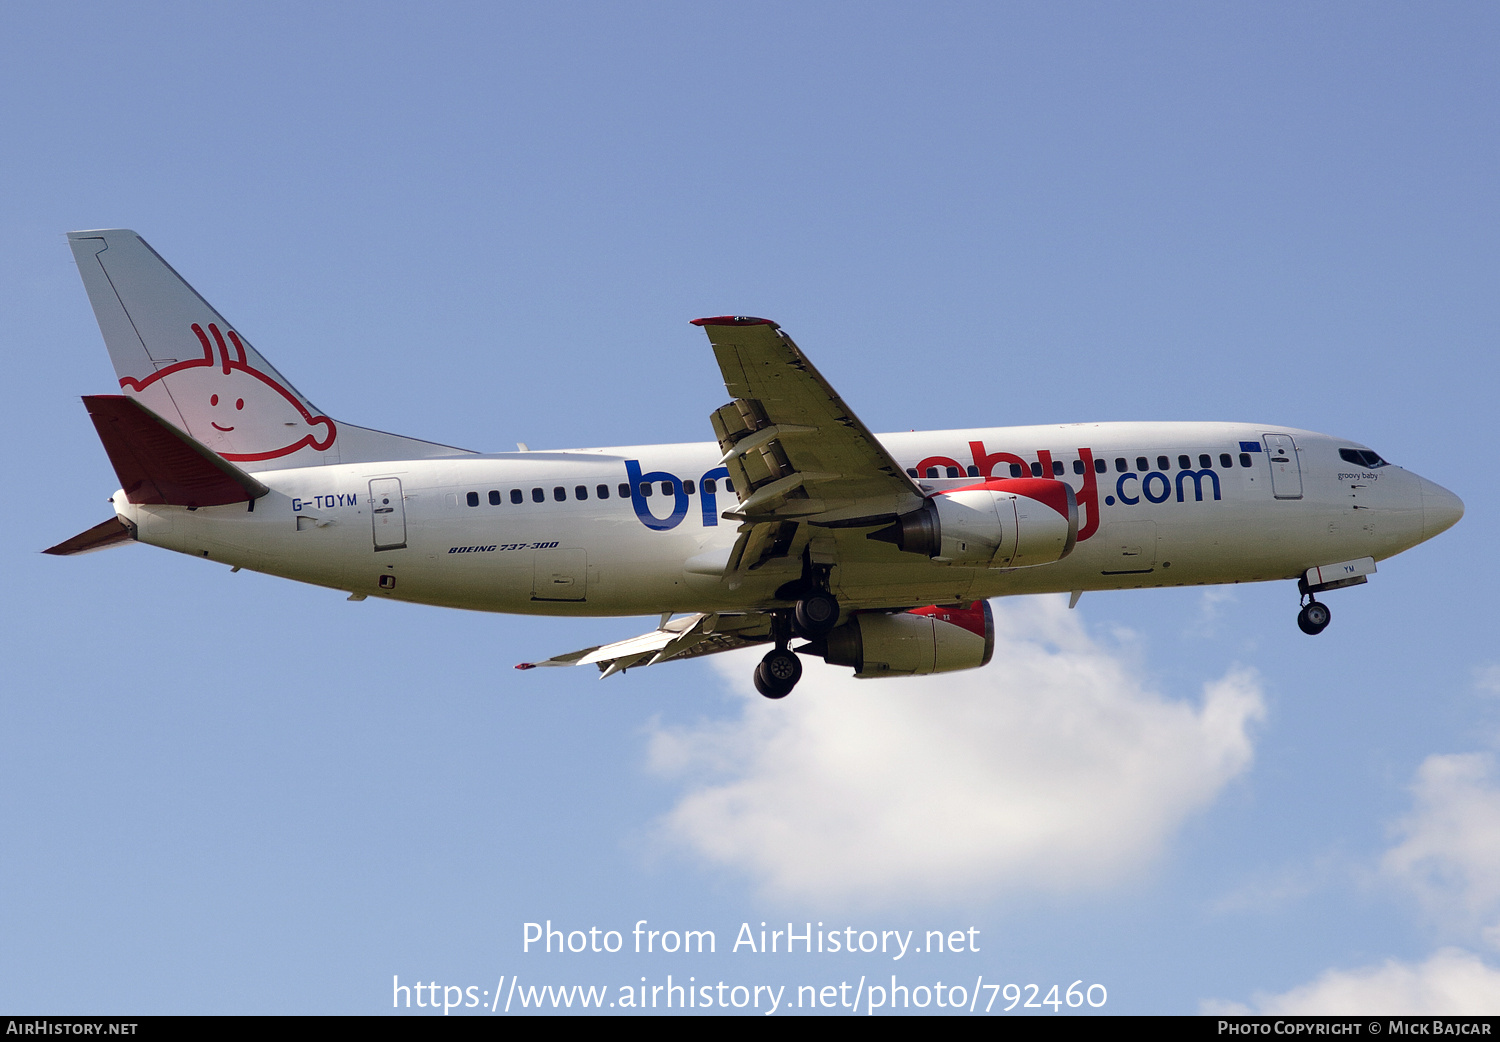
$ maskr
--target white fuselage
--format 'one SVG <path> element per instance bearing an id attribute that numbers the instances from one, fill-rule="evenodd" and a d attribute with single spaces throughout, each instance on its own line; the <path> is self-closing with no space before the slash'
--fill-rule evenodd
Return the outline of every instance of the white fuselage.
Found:
<path id="1" fill-rule="evenodd" d="M 229 564 L 360 594 L 485 611 L 562 615 L 626 615 L 678 611 L 732 611 L 786 604 L 775 593 L 790 573 L 773 567 L 732 582 L 720 575 L 739 525 L 720 516 L 735 506 L 716 443 L 498 454 L 262 471 L 257 475 L 272 491 L 253 503 L 200 508 L 136 505 L 117 492 L 115 510 L 134 525 L 141 541 Z M 1399 553 L 1449 526 L 1462 508 L 1453 494 L 1395 465 L 1365 468 L 1339 456 L 1356 443 L 1306 431 L 1243 424 L 1142 422 L 1057 425 L 881 435 L 889 452 L 934 493 L 958 488 L 984 477 L 1054 476 L 1073 485 L 1080 507 L 1078 544 L 1057 563 L 1014 569 L 956 567 L 864 538 L 869 529 L 836 533 L 845 548 L 830 576 L 830 589 L 845 606 L 871 608 L 959 602 L 1013 594 L 1245 582 L 1299 577 L 1309 567 Z"/>

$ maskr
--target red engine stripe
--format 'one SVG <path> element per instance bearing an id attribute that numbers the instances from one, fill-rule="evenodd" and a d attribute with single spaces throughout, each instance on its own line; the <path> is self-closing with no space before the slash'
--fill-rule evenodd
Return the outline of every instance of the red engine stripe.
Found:
<path id="1" fill-rule="evenodd" d="M 910 610 L 908 614 L 927 616 L 936 618 L 967 630 L 982 638 L 986 637 L 986 623 L 983 602 L 975 602 L 967 607 L 947 607 L 929 606 Z"/>
<path id="2" fill-rule="evenodd" d="M 978 489 L 1010 493 L 1038 501 L 1052 508 L 1064 518 L 1068 518 L 1067 495 L 1062 481 L 1043 478 L 1010 478 L 992 480 L 945 491 L 941 494 Z"/>

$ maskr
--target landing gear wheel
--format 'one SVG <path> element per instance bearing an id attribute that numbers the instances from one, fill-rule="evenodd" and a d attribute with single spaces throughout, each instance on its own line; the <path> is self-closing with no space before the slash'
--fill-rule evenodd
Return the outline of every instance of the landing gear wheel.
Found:
<path id="1" fill-rule="evenodd" d="M 789 694 L 798 682 L 802 674 L 802 665 L 799 658 L 789 650 L 777 649 L 768 653 L 754 671 L 754 680 L 757 690 L 764 696 L 771 699 L 780 699 Z"/>
<path id="2" fill-rule="evenodd" d="M 1313 600 L 1304 606 L 1299 613 L 1297 620 L 1299 628 L 1308 635 L 1316 635 L 1322 632 L 1328 625 L 1331 620 L 1331 612 L 1325 604 Z"/>
<path id="3" fill-rule="evenodd" d="M 824 636 L 837 625 L 840 612 L 838 601 L 830 593 L 819 591 L 800 599 L 795 606 L 794 615 L 795 626 L 799 634 L 810 641 Z"/>

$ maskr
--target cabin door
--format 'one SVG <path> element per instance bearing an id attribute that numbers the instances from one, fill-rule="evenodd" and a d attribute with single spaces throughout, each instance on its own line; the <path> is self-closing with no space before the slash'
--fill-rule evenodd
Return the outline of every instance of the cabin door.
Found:
<path id="1" fill-rule="evenodd" d="M 374 549 L 378 551 L 402 548 L 406 547 L 406 525 L 402 487 L 399 478 L 385 478 L 369 481 L 369 500 L 371 505 Z"/>
<path id="2" fill-rule="evenodd" d="M 1269 457 L 1273 495 L 1277 499 L 1301 499 L 1303 495 L 1302 479 L 1297 451 L 1293 438 L 1284 434 L 1265 434 L 1263 440 Z"/>

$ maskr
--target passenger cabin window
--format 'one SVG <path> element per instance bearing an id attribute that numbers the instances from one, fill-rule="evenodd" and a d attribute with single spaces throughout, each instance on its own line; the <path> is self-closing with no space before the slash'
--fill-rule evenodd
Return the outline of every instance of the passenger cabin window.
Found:
<path id="1" fill-rule="evenodd" d="M 488 495 L 489 503 L 493 506 L 497 506 L 501 505 L 502 501 L 501 493 L 497 490 L 489 490 Z"/>
<path id="2" fill-rule="evenodd" d="M 626 499 L 630 498 L 630 487 L 628 483 L 620 483 L 618 486 L 618 492 L 619 498 Z"/>
<path id="3" fill-rule="evenodd" d="M 1184 470 L 1188 470 L 1192 469 L 1192 463 L 1190 457 L 1187 455 L 1183 454 L 1178 456 L 1178 464 L 1180 469 Z"/>
<path id="4" fill-rule="evenodd" d="M 1105 460 L 1101 458 L 1094 460 L 1094 469 L 1096 473 L 1103 474 L 1107 472 L 1107 465 Z"/>
<path id="5" fill-rule="evenodd" d="M 469 507 L 477 507 L 479 504 L 479 496 L 477 492 L 473 491 L 467 493 L 466 499 Z"/>
<path id="6" fill-rule="evenodd" d="M 1084 474 L 1086 469 L 1082 459 L 1073 460 L 1073 469 L 1075 474 L 1080 475 Z"/>
<path id="7" fill-rule="evenodd" d="M 1117 472 L 1125 472 L 1128 468 L 1128 461 L 1124 458 L 1115 458 L 1115 468 Z"/>
<path id="8" fill-rule="evenodd" d="M 668 481 L 662 481 L 660 484 L 661 492 L 663 496 L 671 496 L 675 494 L 674 486 L 672 482 Z"/>
<path id="9" fill-rule="evenodd" d="M 652 494 L 652 485 L 648 482 L 641 482 L 639 487 L 640 493 L 643 498 L 649 498 Z"/>
<path id="10" fill-rule="evenodd" d="M 735 491 L 734 485 L 732 479 L 726 477 L 724 481 L 725 490 L 730 493 L 734 493 Z"/>
<path id="11" fill-rule="evenodd" d="M 1064 467 L 1062 462 L 1055 459 L 1052 463 L 1052 471 L 1055 476 L 1060 476 L 1064 474 Z"/>
<path id="12" fill-rule="evenodd" d="M 606 500 L 610 498 L 610 492 L 608 484 L 597 484 L 595 490 L 597 498 L 602 500 Z"/>
<path id="13" fill-rule="evenodd" d="M 543 489 L 539 487 L 534 487 L 532 490 L 532 500 L 536 503 L 541 503 L 545 502 L 545 494 Z"/>
<path id="14" fill-rule="evenodd" d="M 1030 464 L 1031 475 L 1035 477 L 1040 477 L 1042 473 L 1042 466 L 1039 461 Z"/>
<path id="15" fill-rule="evenodd" d="M 960 470 L 956 467 L 947 467 L 945 469 L 947 478 L 956 478 L 960 476 Z"/>
<path id="16" fill-rule="evenodd" d="M 581 501 L 586 500 L 589 498 L 587 486 L 580 485 L 575 487 L 574 491 L 576 499 Z"/>
<path id="17" fill-rule="evenodd" d="M 966 472 L 969 477 L 979 477 L 979 468 L 974 465 L 968 465 Z"/>
<path id="18" fill-rule="evenodd" d="M 1137 471 L 1142 472 L 1148 471 L 1150 468 L 1149 461 L 1146 456 L 1136 457 L 1136 465 Z"/>
<path id="19" fill-rule="evenodd" d="M 1248 468 L 1252 466 L 1252 463 L 1250 454 L 1242 451 L 1239 455 L 1239 461 L 1242 468 Z"/>
<path id="20" fill-rule="evenodd" d="M 926 477 L 930 479 L 935 479 L 939 477 L 939 468 L 934 466 L 926 468 Z"/>
<path id="21" fill-rule="evenodd" d="M 688 495 L 692 496 L 695 492 L 695 484 L 693 480 L 687 479 L 682 482 L 684 492 Z"/>
<path id="22" fill-rule="evenodd" d="M 907 474 L 912 478 L 918 478 L 919 474 L 915 468 L 907 468 Z"/>
<path id="23" fill-rule="evenodd" d="M 716 494 L 717 489 L 715 479 L 709 478 L 705 478 L 702 484 L 703 490 L 706 495 L 711 495 Z M 911 476 L 915 476 L 913 471 Z"/>
<path id="24" fill-rule="evenodd" d="M 1161 471 L 1170 471 L 1170 461 L 1168 457 L 1164 455 L 1159 455 L 1157 458 L 1157 469 Z"/>
<path id="25" fill-rule="evenodd" d="M 1219 456 L 1220 465 L 1224 468 L 1232 468 L 1233 464 L 1233 460 L 1230 454 L 1226 453 L 1221 453 Z"/>
<path id="26" fill-rule="evenodd" d="M 511 489 L 509 494 L 511 502 L 518 505 L 523 503 L 524 497 L 522 490 L 518 489 Z"/>
<path id="27" fill-rule="evenodd" d="M 555 501 L 561 502 L 565 502 L 567 498 L 567 492 L 565 487 L 558 486 L 553 488 L 553 497 Z"/>
<path id="28" fill-rule="evenodd" d="M 1206 469 L 1211 469 L 1213 465 L 1211 454 L 1203 453 L 1199 455 L 1199 463 L 1201 468 Z"/>
<path id="29" fill-rule="evenodd" d="M 1016 478 L 1022 477 L 1024 472 L 1022 465 L 1014 463 L 1010 464 L 1010 473 L 1011 477 Z"/>

